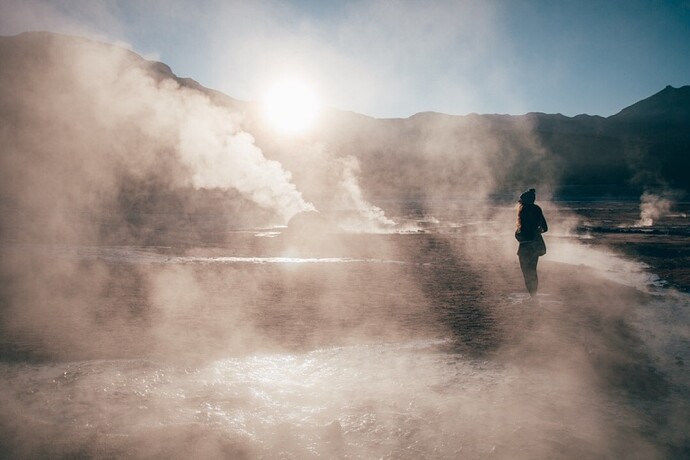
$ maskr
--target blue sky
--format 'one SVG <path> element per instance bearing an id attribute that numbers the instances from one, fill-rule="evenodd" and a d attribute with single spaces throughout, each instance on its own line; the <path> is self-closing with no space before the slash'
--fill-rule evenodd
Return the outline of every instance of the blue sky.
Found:
<path id="1" fill-rule="evenodd" d="M 690 85 L 690 0 L 667 1 L 649 0 L 588 0 L 382 1 L 257 0 L 253 1 L 190 0 L 0 0 L 0 35 L 11 35 L 27 30 L 48 30 L 87 36 L 128 46 L 145 57 L 164 61 L 180 76 L 193 78 L 204 85 L 243 100 L 259 100 L 272 80 L 282 75 L 297 75 L 309 81 L 326 105 L 379 117 L 406 117 L 421 111 L 435 111 L 460 115 L 474 112 L 519 114 L 534 111 L 572 115 L 583 113 L 607 116 L 668 86 Z"/>

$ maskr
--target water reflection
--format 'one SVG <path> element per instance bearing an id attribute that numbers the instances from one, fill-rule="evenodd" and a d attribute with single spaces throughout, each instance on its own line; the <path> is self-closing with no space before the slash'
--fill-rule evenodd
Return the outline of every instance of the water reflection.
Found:
<path id="1" fill-rule="evenodd" d="M 526 302 L 510 234 L 457 233 L 450 229 L 411 234 L 334 236 L 327 246 L 286 247 L 284 240 L 242 234 L 225 247 L 66 247 L 6 244 L 1 251 L 25 277 L 11 285 L 12 309 L 6 311 L 0 343 L 0 426 L 2 454 L 24 457 L 232 458 L 535 458 L 611 458 L 631 454 L 660 459 L 666 445 L 681 446 L 684 381 L 682 364 L 687 361 L 687 330 L 682 328 L 687 295 L 672 296 L 656 287 L 645 265 L 593 248 L 583 248 L 562 235 L 545 260 L 544 289 L 536 304 Z"/>
<path id="2" fill-rule="evenodd" d="M 282 454 L 298 458 L 317 458 L 330 456 L 335 448 L 340 454 L 364 458 L 378 457 L 394 451 L 406 458 L 432 457 L 451 454 L 462 448 L 462 443 L 454 441 L 448 436 L 458 412 L 472 411 L 480 397 L 487 404 L 498 395 L 490 387 L 510 385 L 516 376 L 504 367 L 484 362 L 472 362 L 447 352 L 447 343 L 442 340 L 322 349 L 303 354 L 261 355 L 219 360 L 198 368 L 183 368 L 139 360 L 99 361 L 37 365 L 0 365 L 3 381 L 3 400 L 12 402 L 13 409 L 27 431 L 39 428 L 51 436 L 59 436 L 75 442 L 83 435 L 108 437 L 98 441 L 108 446 L 113 436 L 135 453 L 143 447 L 138 445 L 142 433 L 164 427 L 195 425 L 197 430 L 228 434 L 226 441 L 254 455 L 276 458 Z M 493 434 L 487 433 L 485 443 L 497 442 Z M 476 453 L 484 447 L 475 445 Z"/>

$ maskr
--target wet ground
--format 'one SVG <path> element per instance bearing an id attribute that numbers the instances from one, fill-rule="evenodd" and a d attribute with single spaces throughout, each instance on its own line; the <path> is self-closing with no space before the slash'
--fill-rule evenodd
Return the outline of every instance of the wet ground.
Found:
<path id="1" fill-rule="evenodd" d="M 664 262 L 664 251 L 684 251 L 676 236 L 615 227 L 629 221 L 634 211 L 621 208 L 615 223 L 591 220 L 573 231 L 568 213 L 554 216 L 547 239 L 549 252 L 539 265 L 541 292 L 531 300 L 524 291 L 511 234 L 482 231 L 496 224 L 436 225 L 421 232 L 357 235 L 327 235 L 309 239 L 263 232 L 235 232 L 223 244 L 191 245 L 83 247 L 6 243 L 2 258 L 16 269 L 4 272 L 0 409 L 0 451 L 7 458 L 79 457 L 187 458 L 195 455 L 214 458 L 687 458 L 690 448 L 688 434 L 688 296 L 670 286 L 684 286 L 675 275 L 688 266 L 680 260 L 665 274 L 661 265 L 644 266 L 639 260 Z"/>

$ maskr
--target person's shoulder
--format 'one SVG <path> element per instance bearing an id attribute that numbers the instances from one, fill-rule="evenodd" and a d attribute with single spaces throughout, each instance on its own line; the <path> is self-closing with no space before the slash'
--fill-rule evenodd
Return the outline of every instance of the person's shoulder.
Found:
<path id="1" fill-rule="evenodd" d="M 540 215 L 542 219 L 546 219 L 544 217 L 544 214 L 541 208 L 537 205 L 535 205 L 536 209 L 536 213 L 537 211 L 538 215 Z"/>

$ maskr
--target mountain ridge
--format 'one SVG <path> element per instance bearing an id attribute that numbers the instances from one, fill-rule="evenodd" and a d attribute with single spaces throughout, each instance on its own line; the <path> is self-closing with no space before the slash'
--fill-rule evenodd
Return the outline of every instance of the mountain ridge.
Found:
<path id="1" fill-rule="evenodd" d="M 536 186 L 544 199 L 638 198 L 645 190 L 679 197 L 690 194 L 690 104 L 687 99 L 690 86 L 668 87 L 607 117 L 583 114 L 572 116 L 534 112 L 518 115 L 486 114 L 453 115 L 423 111 L 405 118 L 381 119 L 338 109 L 325 109 L 314 131 L 292 140 L 277 135 L 264 123 L 257 102 L 243 101 L 206 87 L 191 78 L 180 77 L 165 63 L 147 60 L 132 51 L 88 39 L 41 32 L 0 38 L 0 122 L 14 128 L 0 133 L 4 181 L 17 187 L 0 187 L 0 205 L 13 207 L 50 205 L 57 195 L 49 187 L 42 194 L 22 195 L 17 190 L 29 190 L 38 183 L 72 182 L 75 189 L 67 189 L 64 201 L 90 201 L 92 196 L 107 196 L 112 215 L 121 215 L 129 229 L 172 227 L 178 222 L 153 223 L 145 216 L 178 212 L 224 214 L 235 226 L 254 225 L 266 217 L 266 211 L 251 211 L 253 197 L 237 190 L 191 189 L 188 167 L 180 164 L 180 154 L 172 139 L 161 139 L 161 145 L 153 144 L 146 127 L 155 121 L 143 106 L 137 117 L 121 118 L 113 126 L 93 121 L 110 107 L 98 105 L 98 94 L 127 76 L 109 75 L 99 68 L 86 67 L 87 75 L 74 80 L 77 67 L 64 61 L 66 57 L 85 52 L 91 58 L 116 53 L 153 80 L 158 91 L 175 95 L 175 86 L 205 96 L 214 106 L 226 108 L 236 127 L 228 127 L 231 134 L 239 130 L 247 133 L 264 156 L 286 170 L 294 185 L 317 209 L 349 205 L 338 189 L 346 181 L 356 181 L 347 185 L 361 188 L 361 196 L 396 216 L 411 210 L 397 208 L 415 203 L 417 213 L 430 203 L 453 199 L 495 199 L 512 201 L 520 190 Z M 100 162 L 113 171 L 96 176 L 86 165 Z M 84 147 L 76 143 L 85 136 L 91 149 L 76 156 L 72 155 Z M 137 93 L 132 89 L 124 98 L 138 106 Z M 97 95 L 94 99 L 83 94 L 83 88 Z M 100 189 L 105 182 L 114 184 L 105 192 Z M 101 133 L 104 143 L 92 133 Z M 44 164 L 37 173 L 34 164 Z"/>
<path id="2" fill-rule="evenodd" d="M 486 113 L 450 114 L 433 110 L 417 112 L 407 117 L 384 117 L 380 118 L 357 112 L 336 108 L 331 109 L 341 112 L 355 114 L 378 120 L 403 120 L 411 118 L 430 116 L 459 117 L 471 117 L 478 116 L 501 117 L 548 116 L 569 119 L 575 119 L 586 117 L 609 119 L 619 117 L 643 114 L 656 116 L 661 115 L 668 115 L 670 106 L 674 114 L 679 113 L 685 116 L 690 116 L 690 85 L 684 85 L 677 88 L 667 84 L 665 88 L 654 94 L 623 108 L 615 114 L 606 117 L 596 114 L 583 113 L 572 116 L 568 116 L 561 113 L 550 113 L 538 111 L 532 111 L 521 114 Z M 216 94 L 239 104 L 256 104 L 256 101 L 242 101 L 220 91 L 205 86 L 190 77 L 180 77 L 164 62 L 146 59 L 131 49 L 106 42 L 79 36 L 43 31 L 29 31 L 10 36 L 0 36 L 0 40 L 15 40 L 31 39 L 79 41 L 89 42 L 98 46 L 111 47 L 118 47 L 147 63 L 154 73 L 166 78 L 171 78 L 183 85 L 212 94 Z"/>

